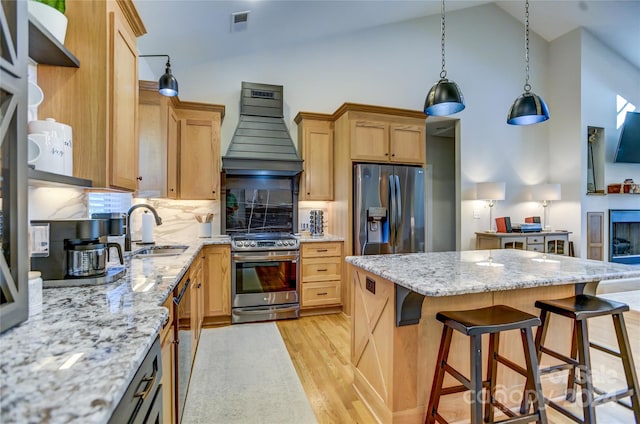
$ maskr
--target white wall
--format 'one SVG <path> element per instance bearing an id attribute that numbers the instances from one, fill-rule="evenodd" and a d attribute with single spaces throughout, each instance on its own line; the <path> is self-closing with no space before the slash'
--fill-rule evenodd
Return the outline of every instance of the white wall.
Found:
<path id="1" fill-rule="evenodd" d="M 288 49 L 275 48 L 264 52 L 201 65 L 175 76 L 180 80 L 181 99 L 226 105 L 226 115 L 221 130 L 222 152 L 225 152 L 238 120 L 240 86 L 242 81 L 278 84 L 284 85 L 285 118 L 292 136 L 296 140 L 296 127 L 293 119 L 299 111 L 333 113 L 344 101 L 421 110 L 429 87 L 437 80 L 440 70 L 440 26 L 439 15 L 379 27 Z M 511 104 L 524 90 L 524 27 L 515 19 L 492 3 L 447 14 L 446 53 L 448 76 L 459 84 L 465 96 L 467 108 L 454 117 L 461 119 L 461 249 L 475 247 L 474 231 L 484 230 L 488 219 L 488 209 L 482 208 L 483 215 L 480 220 L 472 220 L 475 199 L 475 183 L 482 181 L 507 181 L 507 200 L 498 203 L 493 216 L 510 215 L 513 222 L 521 222 L 525 216 L 543 214 L 538 204 L 526 201 L 526 185 L 544 181 L 546 177 L 548 123 L 526 127 L 514 127 L 506 124 L 506 115 Z M 531 42 L 531 83 L 534 91 L 546 99 L 547 89 L 548 43 L 532 33 Z M 141 79 L 153 79 L 152 75 L 141 75 Z"/>
<path id="2" fill-rule="evenodd" d="M 620 132 L 616 127 L 616 96 L 621 95 L 640 109 L 640 70 L 612 52 L 608 48 L 586 31 L 580 31 L 582 47 L 581 64 L 582 74 L 581 97 L 581 120 L 580 155 L 582 159 L 583 169 L 586 168 L 587 126 L 595 126 L 604 128 L 605 134 L 606 155 L 604 184 L 622 183 L 627 178 L 632 178 L 636 183 L 640 183 L 640 164 L 613 163 Z M 640 209 L 640 196 L 624 195 L 586 196 L 586 173 L 582 177 L 580 188 L 582 195 L 582 231 L 586 235 L 586 212 L 601 211 L 605 213 L 605 222 L 608 222 L 608 209 Z M 608 241 L 608 227 L 605 226 L 604 239 Z M 582 240 L 582 248 L 586 247 L 586 240 Z M 605 261 L 608 257 L 608 247 L 605 251 Z"/>

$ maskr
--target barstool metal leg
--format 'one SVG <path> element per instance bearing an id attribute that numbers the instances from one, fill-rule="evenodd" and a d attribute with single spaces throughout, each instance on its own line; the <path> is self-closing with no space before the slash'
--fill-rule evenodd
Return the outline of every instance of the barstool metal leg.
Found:
<path id="1" fill-rule="evenodd" d="M 588 329 L 586 320 L 576 320 L 578 349 L 579 369 L 581 392 L 581 396 L 583 404 L 584 424 L 596 424 L 595 411 L 593 400 L 594 389 L 593 387 L 589 346 Z"/>
<path id="2" fill-rule="evenodd" d="M 445 364 L 449 353 L 453 330 L 452 328 L 445 325 L 443 329 L 434 378 L 431 391 L 429 402 L 425 419 L 425 424 L 431 424 L 435 423 L 436 418 L 435 418 L 438 407 L 445 374 Z"/>
<path id="3" fill-rule="evenodd" d="M 483 386 L 482 373 L 482 366 L 481 335 L 470 336 L 470 391 L 471 413 L 471 424 L 480 424 L 483 422 L 482 407 L 482 390 Z"/>
<path id="4" fill-rule="evenodd" d="M 631 397 L 631 403 L 636 423 L 640 423 L 640 387 L 638 384 L 638 379 L 635 371 L 635 367 L 624 320 L 623 313 L 612 315 L 614 326 L 616 333 L 627 384 L 628 388 L 633 390 L 633 393 Z"/>

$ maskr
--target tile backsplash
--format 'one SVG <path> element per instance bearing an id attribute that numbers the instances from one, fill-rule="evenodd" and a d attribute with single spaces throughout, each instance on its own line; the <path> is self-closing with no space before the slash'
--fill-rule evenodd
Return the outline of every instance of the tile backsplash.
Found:
<path id="1" fill-rule="evenodd" d="M 154 235 L 161 241 L 170 241 L 173 235 L 197 237 L 199 228 L 195 216 L 199 215 L 203 216 L 209 213 L 213 213 L 212 230 L 213 235 L 220 234 L 221 225 L 220 216 L 220 202 L 205 200 L 182 200 L 133 198 L 131 204 L 147 203 L 156 209 L 163 222 L 160 226 L 153 226 Z M 90 212 L 88 195 L 83 188 L 61 187 L 29 187 L 29 219 L 80 219 L 89 218 Z M 320 209 L 324 211 L 324 233 L 328 234 L 329 222 L 331 215 L 330 202 L 300 202 L 298 230 L 305 226 L 308 230 L 309 218 L 309 211 L 313 209 Z M 141 239 L 142 211 L 137 211 L 132 214 L 132 240 Z M 129 203 L 124 201 L 123 206 L 127 210 Z M 92 211 L 96 205 L 92 203 Z"/>

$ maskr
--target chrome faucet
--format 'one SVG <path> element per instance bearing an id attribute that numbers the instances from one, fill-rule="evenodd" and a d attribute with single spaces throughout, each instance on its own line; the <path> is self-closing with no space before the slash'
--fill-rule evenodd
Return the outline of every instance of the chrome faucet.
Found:
<path id="1" fill-rule="evenodd" d="M 158 215 L 156 210 L 151 206 L 147 204 L 136 204 L 131 207 L 127 212 L 126 220 L 125 243 L 125 251 L 131 251 L 131 231 L 130 227 L 131 215 L 133 211 L 139 208 L 145 208 L 149 210 L 153 215 L 155 219 L 156 225 L 162 225 L 162 218 Z"/>

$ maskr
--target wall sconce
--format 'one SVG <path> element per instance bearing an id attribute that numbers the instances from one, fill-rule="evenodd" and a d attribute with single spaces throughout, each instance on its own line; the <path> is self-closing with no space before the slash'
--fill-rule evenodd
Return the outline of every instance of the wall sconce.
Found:
<path id="1" fill-rule="evenodd" d="M 158 83 L 159 85 L 159 94 L 169 97 L 177 96 L 179 92 L 178 87 L 178 83 L 175 77 L 171 73 L 170 57 L 167 55 L 139 55 L 139 57 L 167 57 L 166 69 L 164 74 L 160 78 Z"/>
<path id="2" fill-rule="evenodd" d="M 484 182 L 482 183 L 477 183 L 476 190 L 476 198 L 479 200 L 484 200 L 488 201 L 489 211 L 489 228 L 488 232 L 496 232 L 493 228 L 492 208 L 497 200 L 504 200 L 506 192 L 506 182 Z"/>
<path id="3" fill-rule="evenodd" d="M 553 200 L 561 200 L 561 184 L 540 184 L 533 186 L 532 190 L 533 200 L 542 201 L 542 205 L 544 209 L 543 226 L 543 231 L 551 231 L 551 228 L 548 217 L 548 208 Z"/>
<path id="4" fill-rule="evenodd" d="M 425 101 L 424 110 L 427 115 L 436 116 L 447 116 L 462 111 L 465 107 L 463 95 L 458 86 L 455 82 L 446 78 L 445 61 L 445 7 L 444 0 L 441 1 L 441 67 L 440 79 L 431 88 L 428 93 Z"/>

